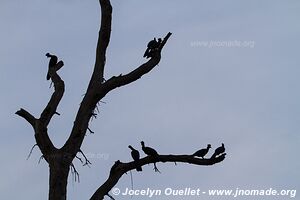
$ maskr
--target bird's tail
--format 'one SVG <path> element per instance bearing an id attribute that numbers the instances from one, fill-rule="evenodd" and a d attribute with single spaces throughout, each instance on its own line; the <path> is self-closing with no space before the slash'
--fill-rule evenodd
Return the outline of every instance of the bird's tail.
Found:
<path id="1" fill-rule="evenodd" d="M 142 167 L 141 166 L 137 166 L 136 169 L 136 171 L 142 171 Z M 134 163 L 137 165 L 137 162 Z"/>

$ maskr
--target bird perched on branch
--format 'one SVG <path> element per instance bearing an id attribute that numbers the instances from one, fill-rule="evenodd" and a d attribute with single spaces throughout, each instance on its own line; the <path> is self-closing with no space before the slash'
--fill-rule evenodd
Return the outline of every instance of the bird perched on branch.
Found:
<path id="1" fill-rule="evenodd" d="M 49 64 L 48 68 L 47 77 L 46 77 L 48 81 L 50 78 L 50 69 L 53 69 L 56 65 L 58 60 L 57 56 L 53 55 L 49 53 L 46 53 L 46 55 L 49 59 L 50 58 Z"/>
<path id="2" fill-rule="evenodd" d="M 221 154 L 223 154 L 225 151 L 225 147 L 223 142 L 222 145 L 223 146 L 218 147 L 215 151 L 211 158 L 215 158 Z"/>
<path id="3" fill-rule="evenodd" d="M 146 147 L 144 142 L 142 141 L 141 140 L 142 149 L 146 155 L 155 157 L 159 155 L 158 154 L 156 150 L 150 147 Z"/>
<path id="4" fill-rule="evenodd" d="M 192 155 L 194 156 L 201 157 L 203 160 L 204 157 L 208 152 L 211 147 L 211 144 L 209 144 L 208 143 L 207 148 L 201 149 L 197 151 Z"/>
<path id="5" fill-rule="evenodd" d="M 134 149 L 130 144 L 128 147 L 129 148 L 133 151 L 131 151 L 131 155 L 133 159 L 135 162 L 139 160 L 140 159 L 140 155 L 138 150 Z M 137 166 L 136 169 L 138 171 L 142 171 L 142 167 L 141 166 Z"/>
<path id="6" fill-rule="evenodd" d="M 141 141 L 142 149 L 146 155 L 151 156 L 155 158 L 157 158 L 158 154 L 159 155 L 156 150 L 150 147 L 146 147 L 143 141 Z M 156 172 L 160 172 L 156 166 L 156 164 L 154 161 L 154 169 Z"/>
<path id="7" fill-rule="evenodd" d="M 153 53 L 157 50 L 158 50 L 159 47 L 162 41 L 162 40 L 160 37 L 157 41 L 156 38 L 155 38 L 149 42 L 147 46 L 147 48 L 145 52 L 143 57 L 144 57 L 148 58 L 153 56 Z"/>

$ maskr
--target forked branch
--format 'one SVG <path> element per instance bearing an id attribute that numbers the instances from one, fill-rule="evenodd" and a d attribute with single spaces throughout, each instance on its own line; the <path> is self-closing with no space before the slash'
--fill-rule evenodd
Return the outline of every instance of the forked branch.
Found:
<path id="1" fill-rule="evenodd" d="M 16 114 L 22 117 L 31 124 L 35 132 L 35 135 L 36 143 L 40 149 L 46 161 L 49 162 L 50 155 L 55 151 L 55 147 L 50 139 L 47 131 L 47 127 L 53 115 L 57 113 L 56 110 L 63 96 L 64 92 L 64 83 L 63 81 L 57 73 L 57 69 L 59 69 L 64 65 L 62 61 L 61 61 L 57 63 L 57 65 L 50 71 L 52 82 L 53 80 L 54 86 L 54 92 L 51 97 L 47 105 L 41 114 L 40 118 L 38 119 L 37 119 L 27 111 L 26 110 L 22 108 L 18 111 L 17 110 Z"/>
<path id="2" fill-rule="evenodd" d="M 99 0 L 101 7 L 101 22 L 98 41 L 96 53 L 96 62 L 93 74 L 90 81 L 88 88 L 78 110 L 72 131 L 70 136 L 63 147 L 64 150 L 74 156 L 80 149 L 85 135 L 87 130 L 90 130 L 88 125 L 90 121 L 91 117 L 95 116 L 94 110 L 99 102 L 111 91 L 116 88 L 122 86 L 129 84 L 137 80 L 142 76 L 146 74 L 152 70 L 160 61 L 161 57 L 161 51 L 164 46 L 171 35 L 171 33 L 168 33 L 162 42 L 158 50 L 152 58 L 147 62 L 143 64 L 131 72 L 126 75 L 115 76 L 111 78 L 105 82 L 102 81 L 103 76 L 103 72 L 105 64 L 105 56 L 108 44 L 109 44 L 111 28 L 112 12 L 112 8 L 109 0 Z"/>

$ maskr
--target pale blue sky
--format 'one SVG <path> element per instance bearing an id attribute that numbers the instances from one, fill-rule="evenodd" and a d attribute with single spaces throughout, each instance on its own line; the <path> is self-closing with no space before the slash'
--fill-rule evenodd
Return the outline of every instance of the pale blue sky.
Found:
<path id="1" fill-rule="evenodd" d="M 92 168 L 82 167 L 79 162 L 75 161 L 81 180 L 80 184 L 69 181 L 68 199 L 77 200 L 88 199 L 107 177 L 111 166 L 115 160 L 131 161 L 128 143 L 139 149 L 141 140 L 163 154 L 190 153 L 211 143 L 214 149 L 224 142 L 227 150 L 227 157 L 225 161 L 212 167 L 166 164 L 157 164 L 163 174 L 155 174 L 150 165 L 144 167 L 143 173 L 133 172 L 135 188 L 144 188 L 163 189 L 170 187 L 181 188 L 190 187 L 204 189 L 235 189 L 236 187 L 248 189 L 300 189 L 300 163 L 298 157 L 300 138 L 299 134 L 300 126 L 299 63 L 300 30 L 299 17 L 300 2 L 295 0 L 287 1 L 215 1 L 191 0 L 186 3 L 178 0 L 166 1 L 148 1 L 134 0 L 120 1 L 112 0 L 113 10 L 113 22 L 111 42 L 107 54 L 106 78 L 130 71 L 145 61 L 142 56 L 148 41 L 154 37 L 162 37 L 170 30 L 173 34 L 163 51 L 162 61 L 154 70 L 133 84 L 114 91 L 104 98 L 105 104 L 101 104 L 99 117 L 91 122 L 90 127 L 97 133 L 86 137 L 82 149 L 86 153 L 98 157 L 91 158 Z M 34 142 L 33 130 L 24 120 L 14 114 L 21 106 L 38 116 L 53 92 L 45 78 L 48 62 L 45 56 L 47 51 L 57 54 L 66 64 L 59 73 L 66 83 L 66 92 L 58 110 L 62 115 L 54 117 L 49 128 L 49 134 L 57 146 L 63 145 L 73 125 L 74 116 L 84 93 L 93 68 L 100 15 L 98 1 L 42 0 L 1 0 L 0 5 L 0 89 L 2 93 L 0 101 L 1 109 L 0 115 L 2 135 L 0 143 L 0 153 L 2 161 L 0 167 L 0 191 L 1 199 L 28 199 L 35 200 L 46 199 L 48 194 L 48 168 L 45 162 L 37 163 L 41 153 L 36 148 L 29 161 L 25 161 L 29 151 Z M 192 46 L 192 42 L 207 42 L 222 42 L 235 41 L 254 41 L 254 47 L 218 47 Z M 121 190 L 127 187 L 131 187 L 129 174 L 124 176 L 117 185 Z M 151 199 L 175 199 L 162 196 Z M 187 197 L 183 199 L 199 199 L 194 197 Z M 242 199 L 257 199 L 255 196 Z M 146 199 L 139 196 L 132 199 Z M 200 199 L 210 199 L 206 195 Z M 225 200 L 233 198 L 217 197 Z M 116 199 L 129 199 L 120 196 Z"/>

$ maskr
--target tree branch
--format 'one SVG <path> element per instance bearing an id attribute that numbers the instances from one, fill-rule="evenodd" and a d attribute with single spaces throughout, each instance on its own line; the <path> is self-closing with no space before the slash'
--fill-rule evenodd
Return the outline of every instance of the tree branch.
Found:
<path id="1" fill-rule="evenodd" d="M 15 114 L 19 115 L 19 116 L 24 118 L 25 120 L 31 124 L 34 129 L 35 122 L 36 120 L 36 118 L 27 111 L 24 109 L 22 108 L 15 113 Z"/>
<path id="2" fill-rule="evenodd" d="M 51 76 L 51 78 L 54 84 L 54 92 L 51 97 L 47 105 L 41 114 L 39 119 L 34 118 L 30 113 L 23 109 L 21 109 L 15 113 L 28 121 L 33 127 L 35 132 L 35 135 L 36 143 L 40 149 L 43 155 L 43 156 L 48 163 L 51 158 L 54 158 L 52 157 L 51 156 L 56 149 L 53 144 L 49 137 L 47 130 L 47 127 L 53 115 L 57 113 L 56 110 L 63 96 L 64 92 L 64 83 L 63 81 L 57 73 L 57 70 L 61 68 L 61 67 L 65 64 L 61 61 L 57 63 L 55 67 L 50 69 L 49 72 Z"/>
<path id="3" fill-rule="evenodd" d="M 96 51 L 96 59 L 93 73 L 88 86 L 87 90 L 78 110 L 71 133 L 68 139 L 64 145 L 62 149 L 67 152 L 75 156 L 80 149 L 82 143 L 86 132 L 88 128 L 88 124 L 95 108 L 98 102 L 102 97 L 97 96 L 97 91 L 104 79 L 103 78 L 104 69 L 106 58 L 106 51 L 109 43 L 111 31 L 112 11 L 112 7 L 109 0 L 99 0 L 101 8 L 101 22 L 98 39 Z"/>
<path id="4" fill-rule="evenodd" d="M 101 25 L 99 33 L 96 56 L 96 62 L 93 74 L 90 81 L 87 91 L 81 103 L 75 119 L 73 128 L 69 137 L 63 147 L 63 151 L 75 156 L 80 149 L 86 132 L 88 129 L 88 125 L 91 118 L 92 117 L 97 104 L 107 93 L 116 88 L 130 83 L 135 81 L 145 74 L 149 72 L 159 63 L 161 56 L 161 51 L 164 46 L 171 35 L 169 32 L 162 42 L 159 48 L 153 57 L 147 62 L 128 74 L 123 76 L 113 77 L 104 83 L 99 79 L 103 78 L 103 71 L 105 64 L 105 56 L 107 47 L 109 42 L 111 29 L 112 9 L 111 5 L 109 0 L 99 0 L 101 7 L 102 16 L 101 21 Z"/>
<path id="5" fill-rule="evenodd" d="M 103 85 L 106 91 L 110 91 L 118 87 L 120 87 L 131 83 L 137 80 L 149 72 L 160 62 L 161 56 L 161 52 L 164 46 L 168 40 L 172 33 L 169 32 L 165 37 L 162 42 L 159 48 L 159 49 L 149 61 L 143 64 L 131 72 L 125 75 L 121 75 L 117 77 L 115 77 L 115 76 L 106 81 Z"/>
<path id="6" fill-rule="evenodd" d="M 58 69 L 62 68 L 64 64 L 63 61 L 59 61 L 53 69 L 52 67 L 49 71 L 51 78 L 51 79 L 54 84 L 54 91 L 47 105 L 41 114 L 39 119 L 37 121 L 35 129 L 35 138 L 38 145 L 46 161 L 49 163 L 50 160 L 57 159 L 57 158 L 52 156 L 53 152 L 57 152 L 57 150 L 54 146 L 50 138 L 49 137 L 47 130 L 48 125 L 53 116 L 57 113 L 57 108 L 63 96 L 65 90 L 65 86 L 64 82 L 57 73 Z"/>
<path id="7" fill-rule="evenodd" d="M 55 90 L 50 99 L 47 105 L 41 114 L 39 119 L 38 120 L 43 124 L 46 128 L 54 114 L 58 114 L 58 112 L 56 112 L 57 107 L 63 96 L 65 87 L 64 82 L 57 73 L 57 70 L 63 67 L 64 63 L 60 60 L 53 69 L 52 67 L 49 72 L 51 76 L 51 78 L 54 84 L 54 90 Z M 33 117 L 30 113 L 25 110 L 21 108 L 20 110 L 15 113 L 16 114 L 22 117 L 28 121 L 34 128 L 35 126 L 35 122 L 37 119 Z"/>
<path id="8" fill-rule="evenodd" d="M 103 80 L 104 72 L 104 68 L 106 60 L 106 51 L 109 43 L 111 32 L 112 12 L 112 7 L 109 0 L 99 0 L 99 1 L 101 8 L 101 25 L 100 27 L 98 39 L 96 51 L 96 58 L 94 70 L 91 80 L 90 84 L 93 82 L 100 82 L 100 84 Z"/>
<path id="9" fill-rule="evenodd" d="M 46 128 L 54 114 L 58 114 L 56 110 L 63 96 L 65 90 L 65 86 L 64 82 L 57 73 L 57 69 L 59 69 L 65 64 L 61 61 L 57 63 L 57 64 L 54 69 L 50 69 L 51 80 L 53 81 L 54 85 L 54 92 L 51 97 L 47 105 L 41 114 L 39 120 L 43 123 Z"/>
<path id="10" fill-rule="evenodd" d="M 104 184 L 99 187 L 90 199 L 91 200 L 96 200 L 103 199 L 105 195 L 107 195 L 109 192 L 117 183 L 122 176 L 124 174 L 131 170 L 135 169 L 137 166 L 141 166 L 146 165 L 151 163 L 162 162 L 164 163 L 169 162 L 179 162 L 197 165 L 201 165 L 206 166 L 213 165 L 220 162 L 224 160 L 226 154 L 224 153 L 216 158 L 210 159 L 202 159 L 194 157 L 190 155 L 159 155 L 155 158 L 150 156 L 143 158 L 136 162 L 122 163 L 118 161 L 112 166 L 109 177 L 108 178 Z"/>

